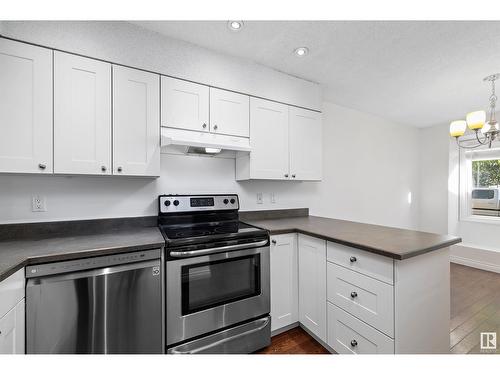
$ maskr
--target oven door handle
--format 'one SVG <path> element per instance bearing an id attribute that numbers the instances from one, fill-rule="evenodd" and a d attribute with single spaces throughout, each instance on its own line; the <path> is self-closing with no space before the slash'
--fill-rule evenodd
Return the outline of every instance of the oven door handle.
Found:
<path id="1" fill-rule="evenodd" d="M 239 250 L 243 249 L 260 247 L 264 246 L 268 244 L 268 239 L 265 240 L 257 241 L 258 242 L 240 244 L 211 248 L 198 250 L 186 251 L 173 251 L 168 254 L 173 257 L 182 258 L 194 256 L 213 254 L 223 252 Z"/>

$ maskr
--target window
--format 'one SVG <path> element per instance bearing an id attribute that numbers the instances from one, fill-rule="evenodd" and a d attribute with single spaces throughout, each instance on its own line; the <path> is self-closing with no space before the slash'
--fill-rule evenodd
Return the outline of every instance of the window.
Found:
<path id="1" fill-rule="evenodd" d="M 493 219 L 500 220 L 500 148 L 478 148 L 480 149 L 466 150 L 461 152 L 461 164 L 460 181 L 462 193 L 461 218 L 468 217 L 484 219 Z"/>

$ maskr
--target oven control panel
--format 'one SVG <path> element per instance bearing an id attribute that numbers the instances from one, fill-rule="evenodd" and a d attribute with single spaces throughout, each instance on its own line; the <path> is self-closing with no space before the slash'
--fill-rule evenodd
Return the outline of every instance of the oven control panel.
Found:
<path id="1" fill-rule="evenodd" d="M 160 213 L 190 212 L 203 211 L 228 210 L 239 210 L 239 201 L 237 195 L 161 195 L 159 198 L 159 207 Z"/>

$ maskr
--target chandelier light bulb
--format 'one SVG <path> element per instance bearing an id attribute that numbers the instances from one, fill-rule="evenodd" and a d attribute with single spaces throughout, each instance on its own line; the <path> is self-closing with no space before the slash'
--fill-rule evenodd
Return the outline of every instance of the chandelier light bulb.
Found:
<path id="1" fill-rule="evenodd" d="M 467 114 L 466 117 L 467 126 L 472 130 L 477 130 L 482 129 L 485 123 L 486 119 L 486 112 L 484 111 L 475 111 Z"/>
<path id="2" fill-rule="evenodd" d="M 451 122 L 450 127 L 450 135 L 453 137 L 457 137 L 457 138 L 463 135 L 464 134 L 467 127 L 467 125 L 466 121 L 462 120 L 459 120 Z"/>

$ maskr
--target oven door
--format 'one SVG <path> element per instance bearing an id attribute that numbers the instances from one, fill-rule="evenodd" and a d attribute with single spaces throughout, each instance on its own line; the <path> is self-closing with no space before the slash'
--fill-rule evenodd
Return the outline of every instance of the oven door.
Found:
<path id="1" fill-rule="evenodd" d="M 270 283 L 269 246 L 168 261 L 166 277 L 167 293 L 166 299 L 167 327 L 167 346 L 181 342 L 270 313 Z"/>

